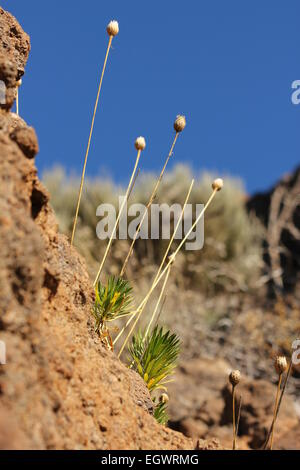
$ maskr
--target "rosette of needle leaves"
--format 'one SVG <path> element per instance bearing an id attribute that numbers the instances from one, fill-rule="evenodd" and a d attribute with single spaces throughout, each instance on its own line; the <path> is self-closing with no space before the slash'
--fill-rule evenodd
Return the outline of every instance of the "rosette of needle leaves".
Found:
<path id="1" fill-rule="evenodd" d="M 129 282 L 121 278 L 111 276 L 108 280 L 107 285 L 104 285 L 99 281 L 96 286 L 95 291 L 95 302 L 93 310 L 93 314 L 95 319 L 95 332 L 100 332 L 105 322 L 110 322 L 122 317 L 127 316 L 133 313 L 131 310 L 132 300 L 132 288 Z"/>
<path id="2" fill-rule="evenodd" d="M 173 334 L 169 331 L 165 331 L 162 327 L 156 326 L 152 332 L 146 337 L 140 332 L 133 336 L 129 351 L 138 372 L 145 382 L 150 392 L 160 389 L 166 390 L 165 385 L 170 382 L 169 378 L 176 367 L 180 350 L 180 340 L 176 334 Z"/>

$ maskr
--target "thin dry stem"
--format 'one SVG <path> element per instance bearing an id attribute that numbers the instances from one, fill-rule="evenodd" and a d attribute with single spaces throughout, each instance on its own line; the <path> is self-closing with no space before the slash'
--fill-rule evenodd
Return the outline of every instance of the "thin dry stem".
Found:
<path id="1" fill-rule="evenodd" d="M 270 444 L 270 450 L 273 450 L 274 432 L 276 421 L 277 415 L 277 411 L 279 400 L 279 396 L 281 387 L 282 377 L 283 374 L 281 373 L 279 377 L 277 388 L 277 390 L 275 402 L 273 416 L 274 425 L 272 427 L 271 437 Z"/>
<path id="2" fill-rule="evenodd" d="M 73 245 L 74 241 L 79 212 L 85 176 L 87 163 L 93 132 L 96 114 L 98 106 L 101 91 L 103 82 L 104 75 L 112 42 L 114 36 L 110 36 L 104 63 L 100 80 L 100 82 L 96 99 L 93 116 L 90 131 L 87 148 L 86 152 L 85 157 L 80 186 L 77 204 L 72 233 L 71 240 L 71 246 Z"/>
<path id="3" fill-rule="evenodd" d="M 150 331 L 152 325 L 157 313 L 160 304 L 165 292 L 167 284 L 170 274 L 171 270 L 171 266 L 170 266 L 166 275 L 161 291 L 154 310 L 143 338 L 143 342 L 144 342 Z"/>
<path id="4" fill-rule="evenodd" d="M 236 424 L 236 438 L 237 440 L 239 429 L 241 415 L 242 401 L 242 396 L 240 396 L 239 404 L 238 413 Z"/>
<path id="5" fill-rule="evenodd" d="M 191 192 L 194 185 L 195 180 L 193 179 L 192 181 L 186 197 L 182 211 L 179 219 L 173 233 L 168 246 L 161 263 L 156 276 L 152 285 L 156 282 L 163 268 L 163 267 L 173 243 L 178 229 L 180 224 L 182 221 L 187 204 L 190 197 Z"/>
<path id="6" fill-rule="evenodd" d="M 132 255 L 137 238 L 140 232 L 146 217 L 151 206 L 156 196 L 161 182 L 167 166 L 169 161 L 173 154 L 174 149 L 179 135 L 179 133 L 176 133 L 174 140 L 171 147 L 170 151 L 163 168 L 161 172 L 157 182 L 151 195 L 148 203 L 146 207 L 141 221 L 138 226 L 131 245 L 128 253 L 123 265 L 120 273 L 120 277 L 123 277 L 127 267 L 129 261 Z"/>
<path id="7" fill-rule="evenodd" d="M 289 378 L 291 374 L 292 368 L 292 361 L 291 359 L 289 366 L 281 393 L 279 401 L 277 408 L 275 420 L 273 417 L 273 420 L 269 431 L 265 442 L 263 448 L 264 451 L 266 449 L 271 436 L 271 434 L 275 424 L 275 421 L 277 419 L 280 409 L 282 401 L 287 385 Z"/>
<path id="8" fill-rule="evenodd" d="M 137 170 L 139 162 L 141 155 L 141 150 L 138 150 L 138 152 L 135 164 L 128 187 L 126 193 L 125 197 L 122 204 L 116 221 L 104 255 L 98 272 L 94 282 L 94 287 L 95 287 L 100 277 L 106 260 L 111 246 L 122 214 L 125 206 L 127 203 L 129 195 L 130 194 Z"/>
<path id="9" fill-rule="evenodd" d="M 128 194 L 127 203 L 132 193 L 135 186 L 135 185 L 140 173 L 140 169 L 138 169 L 134 179 L 134 181 L 133 181 Z"/>
<path id="10" fill-rule="evenodd" d="M 157 317 L 155 326 L 157 326 L 161 316 L 163 312 L 164 307 L 167 299 L 167 295 L 165 295 L 161 304 L 161 307 Z"/>
<path id="11" fill-rule="evenodd" d="M 236 428 L 235 405 L 235 391 L 236 387 L 234 386 L 232 386 L 232 403 L 233 421 L 233 450 L 236 450 Z"/>
<path id="12" fill-rule="evenodd" d="M 153 285 L 148 293 L 135 312 L 122 329 L 117 337 L 114 342 L 115 345 L 116 343 L 124 331 L 134 318 L 135 316 L 136 319 L 120 350 L 118 357 L 120 357 L 130 337 L 136 326 L 151 295 L 153 291 L 167 272 L 170 265 L 174 262 L 177 255 L 180 251 L 199 222 L 210 205 L 213 199 L 217 192 L 215 188 L 205 206 L 190 229 L 187 234 L 179 245 L 172 257 L 172 260 L 169 261 L 165 268 L 159 276 L 157 280 Z"/>
<path id="13" fill-rule="evenodd" d="M 190 186 L 186 199 L 184 203 L 183 209 L 180 217 L 175 228 L 174 232 L 164 256 L 161 264 L 157 273 L 154 281 L 151 288 L 152 288 L 159 277 L 160 274 L 164 264 L 167 258 L 168 254 L 173 242 L 178 229 L 179 225 L 182 220 L 186 206 L 190 196 L 194 183 L 195 180 L 193 179 Z M 131 317 L 120 331 L 114 341 L 115 345 L 119 339 L 122 335 L 125 330 L 129 325 L 133 319 L 133 317 L 138 313 L 138 309 L 135 314 Z M 140 308 L 142 308 L 142 304 L 141 303 Z"/>

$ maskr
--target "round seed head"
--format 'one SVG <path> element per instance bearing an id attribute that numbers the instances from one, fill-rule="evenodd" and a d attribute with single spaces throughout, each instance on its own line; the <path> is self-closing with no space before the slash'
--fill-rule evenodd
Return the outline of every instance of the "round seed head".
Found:
<path id="1" fill-rule="evenodd" d="M 186 120 L 185 116 L 179 115 L 178 115 L 175 121 L 174 126 L 175 131 L 178 133 L 182 132 L 185 129 L 186 125 Z"/>
<path id="2" fill-rule="evenodd" d="M 219 178 L 215 180 L 212 185 L 213 190 L 221 191 L 222 187 L 223 189 L 224 184 L 223 179 Z"/>
<path id="3" fill-rule="evenodd" d="M 164 393 L 163 393 L 160 398 L 161 403 L 167 404 L 169 402 L 169 398 L 168 394 Z"/>
<path id="4" fill-rule="evenodd" d="M 138 137 L 135 142 L 135 147 L 138 151 L 142 151 L 144 150 L 146 146 L 146 142 L 144 137 Z"/>
<path id="5" fill-rule="evenodd" d="M 239 384 L 239 383 L 241 379 L 241 374 L 239 370 L 234 370 L 236 371 L 232 371 L 229 376 L 229 381 L 233 387 L 234 387 Z"/>
<path id="6" fill-rule="evenodd" d="M 107 27 L 107 32 L 109 36 L 114 36 L 118 35 L 119 31 L 119 25 L 117 21 L 114 20 L 110 22 Z"/>
<path id="7" fill-rule="evenodd" d="M 277 356 L 275 360 L 275 366 L 276 372 L 280 375 L 286 371 L 288 366 L 287 361 L 285 356 Z"/>

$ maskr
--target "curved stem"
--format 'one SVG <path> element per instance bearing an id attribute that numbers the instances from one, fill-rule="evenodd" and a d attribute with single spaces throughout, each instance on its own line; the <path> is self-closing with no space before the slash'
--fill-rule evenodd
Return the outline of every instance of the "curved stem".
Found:
<path id="1" fill-rule="evenodd" d="M 177 255 L 188 239 L 191 234 L 210 205 L 213 199 L 217 192 L 217 190 L 215 189 L 207 202 L 205 206 L 190 229 L 187 234 L 182 241 L 173 255 L 171 260 L 168 263 L 165 268 L 154 283 L 146 296 L 137 309 L 134 315 L 130 318 L 117 337 L 114 342 L 115 345 L 116 343 L 127 327 L 135 317 L 137 317 L 131 329 L 124 342 L 120 351 L 119 356 L 120 357 L 134 329 L 137 324 L 150 297 L 153 291 L 165 275 L 170 265 L 174 262 Z"/>
<path id="2" fill-rule="evenodd" d="M 233 421 L 233 450 L 236 450 L 236 428 L 235 405 L 235 386 L 232 386 L 232 403 Z"/>
<path id="3" fill-rule="evenodd" d="M 151 206 L 157 194 L 159 186 L 161 182 L 168 163 L 173 153 L 178 137 L 179 133 L 176 133 L 174 140 L 164 166 L 161 172 L 157 182 L 151 195 L 148 203 L 145 210 L 141 221 L 136 230 L 133 240 L 126 258 L 123 265 L 120 273 L 120 277 L 123 277 L 127 267 L 129 261 L 132 255 L 137 238 L 140 232 L 146 217 Z"/>
<path id="4" fill-rule="evenodd" d="M 272 429 L 270 441 L 270 450 L 272 450 L 273 449 L 274 433 L 275 426 L 277 414 L 277 412 L 279 401 L 279 397 L 281 386 L 282 378 L 282 374 L 280 374 L 277 387 L 276 399 L 275 402 L 273 415 L 273 419 L 274 425 L 273 423 Z"/>
<path id="5" fill-rule="evenodd" d="M 127 190 L 116 221 L 111 235 L 103 258 L 98 272 L 94 282 L 94 287 L 95 287 L 100 277 L 112 243 L 114 237 L 120 220 L 122 214 L 125 206 L 127 204 L 129 193 L 130 193 L 138 166 L 141 154 L 141 150 L 139 150 L 137 156 L 135 164 Z"/>
<path id="6" fill-rule="evenodd" d="M 269 442 L 270 438 L 275 422 L 276 419 L 279 413 L 284 394 L 287 387 L 288 382 L 292 371 L 292 360 L 290 360 L 289 366 L 281 392 L 280 396 L 276 413 L 275 420 L 273 419 L 272 423 L 265 442 L 262 448 L 264 450 L 266 449 Z"/>
<path id="7" fill-rule="evenodd" d="M 167 257 L 168 254 L 173 242 L 180 223 L 182 220 L 186 206 L 190 196 L 194 183 L 194 179 L 193 179 L 191 184 L 185 201 L 184 204 L 182 212 L 175 229 L 172 237 L 169 244 L 157 273 L 154 281 L 152 285 L 153 288 L 153 286 L 157 280 L 160 274 Z M 114 341 L 115 345 L 119 339 L 122 335 L 125 330 L 129 325 L 133 319 L 134 317 L 138 312 L 138 309 L 135 314 L 130 317 L 130 318 L 124 326 L 120 331 Z M 140 309 L 143 305 L 143 302 L 139 307 Z"/>
<path id="8" fill-rule="evenodd" d="M 87 163 L 91 142 L 94 127 L 95 119 L 99 101 L 105 71 L 112 42 L 114 36 L 110 36 L 104 63 L 97 95 L 94 109 L 92 121 L 90 131 L 87 148 L 85 156 L 84 164 L 81 178 L 81 182 L 79 192 L 76 210 L 73 227 L 71 239 L 71 247 L 74 241 L 77 223 L 82 194 L 83 188 L 86 169 Z"/>
<path id="9" fill-rule="evenodd" d="M 195 180 L 193 179 L 192 181 L 185 200 L 181 215 L 174 230 L 173 234 L 171 238 L 168 246 L 161 263 L 156 276 L 153 283 L 154 284 L 157 280 L 163 268 L 165 262 L 167 258 L 169 252 L 171 248 L 180 224 L 182 221 L 186 207 L 187 204 L 190 197 L 191 192 L 194 185 Z"/>
<path id="10" fill-rule="evenodd" d="M 171 265 L 169 268 L 162 287 L 160 295 L 157 301 L 156 306 L 154 310 L 151 318 L 145 333 L 143 339 L 143 344 L 145 340 L 145 339 L 148 335 L 150 331 L 151 327 L 156 315 L 160 304 L 164 294 L 166 288 L 170 273 L 171 269 Z"/>

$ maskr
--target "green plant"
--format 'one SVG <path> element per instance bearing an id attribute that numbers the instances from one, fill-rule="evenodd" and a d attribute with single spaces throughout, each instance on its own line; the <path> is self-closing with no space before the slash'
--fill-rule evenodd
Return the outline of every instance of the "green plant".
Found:
<path id="1" fill-rule="evenodd" d="M 156 326 L 152 332 L 146 338 L 143 342 L 143 334 L 140 332 L 133 336 L 129 351 L 138 373 L 142 377 L 151 393 L 159 389 L 166 390 L 165 384 L 169 383 L 169 378 L 176 366 L 180 350 L 180 341 L 177 335 L 163 329 L 162 327 Z"/>
<path id="2" fill-rule="evenodd" d="M 108 279 L 107 285 L 103 285 L 99 280 L 95 290 L 95 303 L 93 309 L 93 315 L 95 319 L 95 332 L 105 337 L 110 337 L 106 327 L 106 323 L 131 314 L 132 296 L 132 288 L 128 281 L 113 276 Z M 111 340 L 109 342 L 111 345 Z"/>
<path id="3" fill-rule="evenodd" d="M 151 295 L 154 290 L 168 271 L 169 267 L 172 265 L 176 258 L 176 257 L 183 247 L 191 234 L 196 227 L 208 208 L 212 202 L 215 196 L 223 187 L 223 180 L 219 178 L 213 181 L 212 188 L 212 192 L 206 204 L 200 213 L 196 220 L 183 239 L 172 256 L 163 270 L 157 278 L 157 275 L 148 293 L 135 312 L 126 324 L 121 331 L 122 334 L 132 321 L 136 316 L 136 319 L 133 324 L 129 332 L 126 337 L 120 350 L 118 356 L 120 358 L 124 349 L 126 346 L 133 332 L 143 313 Z M 115 338 L 114 345 L 120 336 L 120 333 L 116 339 Z"/>
<path id="4" fill-rule="evenodd" d="M 169 398 L 167 394 L 163 393 L 158 402 L 155 393 L 158 390 L 167 391 L 166 384 L 170 382 L 170 377 L 176 367 L 180 350 L 180 341 L 177 335 L 163 329 L 162 327 L 156 326 L 152 332 L 146 335 L 140 331 L 133 335 L 129 349 L 130 355 L 132 360 L 132 364 L 143 379 L 149 390 L 155 406 L 154 411 L 154 417 L 161 425 L 166 425 L 169 419 L 167 411 Z"/>
<path id="5" fill-rule="evenodd" d="M 160 401 L 156 406 L 154 410 L 154 417 L 157 421 L 160 424 L 165 426 L 168 422 L 169 421 L 169 417 L 167 411 L 167 403 L 165 403 L 162 401 Z"/>

